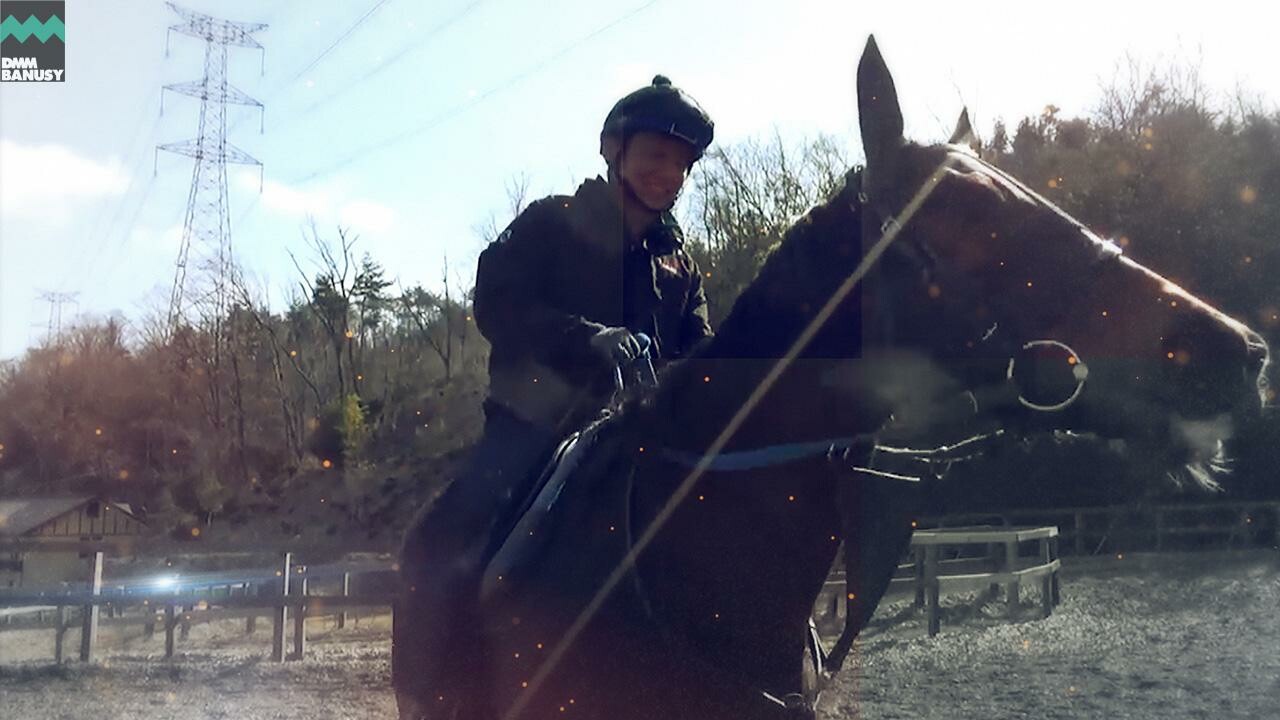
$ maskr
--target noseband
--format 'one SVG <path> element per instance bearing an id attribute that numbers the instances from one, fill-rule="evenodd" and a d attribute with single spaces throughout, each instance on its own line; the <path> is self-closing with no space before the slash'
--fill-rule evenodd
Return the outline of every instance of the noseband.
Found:
<path id="1" fill-rule="evenodd" d="M 963 346 L 973 351 L 971 359 L 1008 357 L 999 376 L 992 375 L 981 384 L 987 388 L 1004 383 L 1014 392 L 1021 407 L 1037 413 L 1060 412 L 1070 407 L 1080 398 L 1089 375 L 1088 365 L 1077 351 L 1058 338 L 1022 338 L 997 323 L 982 331 L 974 330 Z M 865 170 L 856 167 L 850 174 L 848 182 L 858 188 L 850 205 L 855 214 L 868 213 L 863 223 L 864 243 L 874 242 L 888 234 L 899 235 L 914 213 L 914 208 L 909 207 L 898 216 L 878 213 L 862 185 Z M 1069 365 L 1071 382 L 1058 397 L 1030 397 L 1025 383 L 1035 368 L 1023 372 L 1025 365 L 1034 365 L 1037 356 L 1043 356 L 1047 351 L 1059 354 L 1058 360 Z M 960 147 L 947 150 L 965 155 L 980 165 L 982 170 L 1021 192 L 1083 233 L 1090 233 L 1088 229 L 1048 200 L 1002 170 L 982 160 L 967 148 Z M 936 254 L 920 240 L 910 243 L 891 240 L 889 249 L 920 277 L 929 277 L 939 273 Z M 1112 243 L 1100 242 L 1097 255 L 1090 265 L 1088 275 L 1091 283 L 1097 276 L 1102 265 L 1119 257 L 1122 251 Z M 876 303 L 877 321 L 882 327 L 895 327 L 894 303 Z M 879 236 L 873 239 L 865 236 L 878 226 Z M 981 297 L 968 297 L 970 306 L 976 306 Z M 972 281 L 955 283 L 958 287 L 972 286 Z M 950 167 L 953 160 L 947 159 L 939 169 Z M 1065 308 L 1054 321 L 1066 315 Z M 968 390 L 972 394 L 977 388 L 976 384 Z M 927 182 L 933 182 L 937 171 Z M 974 415 L 983 409 L 975 407 Z"/>
<path id="2" fill-rule="evenodd" d="M 946 403 L 957 421 L 969 421 L 997 408 L 984 406 L 978 398 L 1016 401 L 1022 408 L 1037 413 L 1061 412 L 1075 403 L 1081 395 L 1090 372 L 1082 357 L 1063 341 L 1055 339 L 1020 339 L 997 323 L 982 330 L 975 330 L 964 344 L 977 358 L 1006 357 L 998 369 L 960 393 L 958 401 Z M 718 472 L 750 471 L 825 456 L 828 461 L 855 461 L 866 456 L 865 465 L 845 465 L 861 473 L 886 479 L 920 482 L 921 474 L 894 472 L 876 466 L 876 458 L 896 458 L 924 464 L 929 474 L 939 478 L 955 463 L 980 458 L 985 447 L 1010 435 L 1003 427 L 990 428 L 953 443 L 926 443 L 927 447 L 909 447 L 907 438 L 894 438 L 894 418 L 890 418 L 879 431 L 852 437 L 831 438 L 720 453 L 712 458 L 667 447 L 659 455 L 666 460 L 691 470 L 700 464 L 704 470 Z M 862 188 L 863 168 L 856 168 L 847 175 L 850 188 L 857 188 L 849 207 L 862 222 L 864 247 L 885 242 L 896 258 L 906 258 L 912 272 L 927 277 L 938 269 L 928 248 L 898 242 L 898 237 L 921 203 L 913 201 L 900 216 L 869 217 L 875 211 Z M 1036 355 L 1049 351 L 1058 352 L 1069 366 L 1074 385 L 1060 398 L 1029 397 L 1026 377 L 1035 369 Z M 983 167 L 1083 229 L 1078 222 L 1004 172 L 979 160 Z M 892 329 L 896 324 L 893 302 L 876 304 L 877 324 Z M 1094 267 L 1119 255 L 1118 248 L 1104 244 Z M 653 382 L 652 371 L 631 371 L 630 377 L 643 377 Z M 878 218 L 879 236 L 866 238 L 867 227 L 874 227 Z M 869 269 L 884 256 L 879 252 L 870 258 L 864 257 Z M 948 160 L 934 175 L 951 164 Z"/>

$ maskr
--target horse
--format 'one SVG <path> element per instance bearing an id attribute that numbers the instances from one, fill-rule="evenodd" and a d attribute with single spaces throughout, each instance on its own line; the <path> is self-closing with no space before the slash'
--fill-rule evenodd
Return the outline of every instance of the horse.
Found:
<path id="1" fill-rule="evenodd" d="M 1271 391 L 1269 349 L 1258 334 L 1136 262 L 1022 183 L 983 160 L 962 143 L 970 131 L 964 114 L 950 142 L 928 146 L 906 141 L 896 87 L 873 37 L 869 39 L 857 68 L 857 100 L 865 166 L 849 171 L 843 187 L 793 225 L 737 300 L 709 346 L 664 370 L 655 388 L 637 391 L 562 447 L 546 481 L 486 569 L 476 606 L 479 644 L 476 686 L 461 708 L 461 718 L 755 719 L 810 718 L 823 677 L 810 614 L 842 542 L 850 575 L 850 626 L 854 632 L 869 620 L 909 540 L 912 520 L 941 466 L 1006 438 L 1056 431 L 1124 441 L 1134 451 L 1160 457 L 1171 473 L 1206 487 L 1218 486 L 1232 430 L 1259 417 Z M 433 718 L 433 700 L 398 687 L 402 718 Z M 413 642 L 410 616 L 395 642 Z M 409 582 L 429 582 L 424 572 L 405 567 Z"/>

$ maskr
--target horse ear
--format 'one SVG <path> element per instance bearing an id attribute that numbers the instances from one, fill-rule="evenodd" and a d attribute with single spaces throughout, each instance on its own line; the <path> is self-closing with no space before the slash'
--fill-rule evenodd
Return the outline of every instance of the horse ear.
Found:
<path id="1" fill-rule="evenodd" d="M 975 134 L 971 124 L 970 118 L 966 107 L 962 109 L 961 113 L 954 131 L 947 144 L 958 145 L 972 145 L 975 138 Z"/>
<path id="2" fill-rule="evenodd" d="M 882 184 L 894 176 L 893 160 L 895 152 L 904 144 L 902 115 L 893 80 L 873 36 L 869 37 L 857 70 L 857 93 L 859 120 L 863 147 L 866 155 L 867 176 L 876 175 Z"/>

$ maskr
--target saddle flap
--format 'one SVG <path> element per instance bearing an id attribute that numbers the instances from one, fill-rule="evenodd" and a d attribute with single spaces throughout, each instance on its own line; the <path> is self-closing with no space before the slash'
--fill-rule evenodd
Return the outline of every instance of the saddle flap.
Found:
<path id="1" fill-rule="evenodd" d="M 500 585 L 509 585 L 517 579 L 514 574 L 524 568 L 528 568 L 549 542 L 551 532 L 538 532 L 549 524 L 568 479 L 581 464 L 594 443 L 598 430 L 593 427 L 570 436 L 561 443 L 531 494 L 532 498 L 485 568 L 480 587 L 480 598 L 482 602 L 489 598 Z"/>

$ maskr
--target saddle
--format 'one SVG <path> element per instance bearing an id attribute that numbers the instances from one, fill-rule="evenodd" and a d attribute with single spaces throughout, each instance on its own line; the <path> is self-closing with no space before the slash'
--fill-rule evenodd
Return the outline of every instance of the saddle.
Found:
<path id="1" fill-rule="evenodd" d="M 482 604 L 493 597 L 500 584 L 508 592 L 531 575 L 555 539 L 565 542 L 565 534 L 578 534 L 610 528 L 614 538 L 624 538 L 624 533 L 615 531 L 624 524 L 627 507 L 625 482 L 611 482 L 613 466 L 627 454 L 614 452 L 622 435 L 618 430 L 617 417 L 607 411 L 582 429 L 570 435 L 558 445 L 505 533 L 496 533 L 481 580 L 479 599 Z M 647 335 L 638 332 L 635 337 L 642 349 L 637 358 L 614 369 L 615 398 L 631 387 L 655 387 L 657 382 L 649 351 L 652 341 Z M 593 478 L 595 487 L 585 487 L 582 482 Z M 576 502 L 565 503 L 566 489 Z M 599 537 L 589 540 L 599 552 Z M 583 574 L 566 576 L 572 580 L 581 580 Z M 589 562 L 577 567 L 586 574 Z M 566 563 L 557 563 L 557 570 L 566 570 Z M 607 515 L 613 515 L 613 521 L 602 520 Z"/>
<path id="2" fill-rule="evenodd" d="M 559 536 L 567 513 L 564 508 L 568 495 L 580 495 L 588 488 L 572 487 L 575 483 L 586 479 L 579 472 L 597 447 L 610 437 L 608 417 L 592 423 L 582 430 L 572 433 L 558 445 L 505 534 L 498 537 L 481 579 L 479 598 L 482 603 L 493 598 L 499 587 L 510 590 L 531 574 L 552 544 L 552 540 Z"/>
<path id="3" fill-rule="evenodd" d="M 625 450 L 629 436 L 607 417 L 562 440 L 530 492 L 523 509 L 483 571 L 479 592 L 480 632 L 486 642 L 526 648 L 542 637 L 558 637 L 567 623 L 601 585 L 630 547 L 628 520 L 630 487 L 629 469 L 634 467 L 634 457 Z M 790 720 L 813 720 L 813 706 L 825 672 L 825 654 L 811 620 L 805 639 L 807 659 L 803 692 L 775 697 L 699 658 L 699 650 L 676 637 L 664 636 L 667 652 L 674 652 L 709 685 L 736 696 L 758 697 L 762 716 Z M 628 611 L 651 612 L 637 582 L 626 582 L 615 596 Z M 534 607 L 541 629 L 532 631 L 514 620 Z"/>

